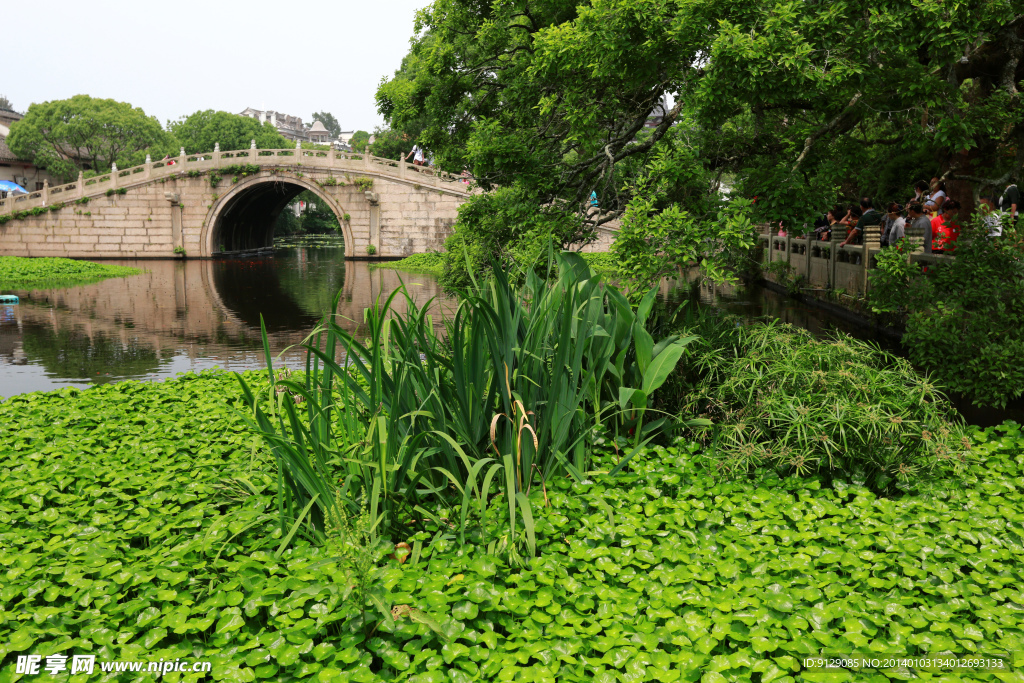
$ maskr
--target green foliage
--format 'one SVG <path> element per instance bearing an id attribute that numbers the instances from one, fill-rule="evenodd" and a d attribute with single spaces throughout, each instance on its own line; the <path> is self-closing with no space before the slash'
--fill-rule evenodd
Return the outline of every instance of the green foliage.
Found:
<path id="1" fill-rule="evenodd" d="M 116 188 L 110 188 L 106 191 L 105 196 L 110 197 L 114 195 L 123 195 L 127 194 L 127 188 L 123 187 Z"/>
<path id="2" fill-rule="evenodd" d="M 428 274 L 439 278 L 444 272 L 445 255 L 439 252 L 426 252 L 428 253 L 415 254 L 397 261 L 374 263 L 370 268 L 381 268 L 399 270 L 404 272 L 413 273 Z"/>
<path id="3" fill-rule="evenodd" d="M 41 289 L 53 286 L 67 286 L 97 281 L 113 277 L 124 277 L 140 273 L 136 268 L 95 263 L 87 261 L 50 257 L 32 258 L 9 256 L 0 256 L 0 289 Z"/>
<path id="4" fill-rule="evenodd" d="M 222 151 L 246 150 L 250 148 L 251 141 L 255 140 L 258 149 L 281 149 L 295 146 L 285 139 L 269 121 L 261 123 L 256 119 L 222 111 L 207 110 L 199 111 L 168 124 L 168 130 L 189 155 L 212 153 L 218 142 Z"/>
<path id="5" fill-rule="evenodd" d="M 618 261 L 614 254 L 607 252 L 582 253 L 581 251 L 580 255 L 595 272 L 606 277 L 614 277 L 618 276 Z"/>
<path id="6" fill-rule="evenodd" d="M 558 255 L 558 278 L 549 284 L 531 273 L 522 289 L 514 289 L 497 265 L 490 280 L 466 295 L 441 338 L 427 315 L 402 288 L 366 314 L 367 338 L 365 345 L 326 316 L 309 344 L 304 382 L 278 378 L 279 406 L 270 415 L 258 406 L 256 394 L 245 388 L 258 427 L 280 466 L 282 527 L 312 510 L 312 523 L 319 534 L 339 504 L 354 514 L 359 496 L 365 496 L 375 536 L 411 534 L 417 519 L 459 519 L 458 539 L 517 555 L 522 542 L 533 555 L 536 540 L 529 493 L 564 475 L 581 481 L 589 470 L 593 432 L 604 424 L 632 438 L 636 450 L 659 434 L 667 423 L 663 416 L 650 419 L 648 402 L 674 368 L 689 340 L 672 336 L 657 342 L 644 328 L 656 291 L 649 292 L 635 313 L 620 292 L 603 284 L 577 254 Z M 498 486 L 508 507 L 507 527 L 499 537 L 482 530 L 492 482 Z M 404 294 L 406 313 L 392 311 L 393 300 Z M 335 364 L 336 348 L 348 362 L 346 370 Z M 280 392 L 296 395 L 302 410 Z"/>
<path id="7" fill-rule="evenodd" d="M 655 211 L 657 190 L 652 187 L 658 182 L 655 176 L 638 191 L 627 210 L 621 230 L 612 245 L 612 252 L 618 260 L 620 273 L 645 288 L 651 286 L 666 276 L 677 276 L 680 268 L 698 260 L 706 276 L 719 281 L 732 278 L 730 254 L 750 249 L 755 243 L 757 230 L 751 220 L 749 203 L 737 199 L 721 209 L 715 219 L 700 219 L 675 204 L 661 211 Z"/>
<path id="8" fill-rule="evenodd" d="M 671 226 L 713 219 L 716 207 L 709 206 L 724 175 L 733 179 L 733 196 L 758 197 L 751 218 L 799 230 L 834 201 L 882 191 L 886 199 L 907 200 L 912 180 L 948 173 L 951 193 L 967 200 L 975 182 L 986 192 L 1021 173 L 1020 134 L 1024 120 L 1019 84 L 1024 77 L 1024 63 L 1013 51 L 1020 37 L 1019 13 L 1002 0 L 983 0 L 970 4 L 843 0 L 827 4 L 776 0 L 762 3 L 652 0 L 638 8 L 629 0 L 595 3 L 555 0 L 539 7 L 517 0 L 496 5 L 458 0 L 438 0 L 419 15 L 410 50 L 399 71 L 377 88 L 378 109 L 392 129 L 406 132 L 436 155 L 439 166 L 457 172 L 468 166 L 482 189 L 519 185 L 537 207 L 564 204 L 583 217 L 591 191 L 598 193 L 600 212 L 622 213 L 643 187 L 634 181 L 660 168 L 684 170 L 659 202 L 640 196 L 642 224 L 657 236 Z M 663 126 L 646 125 L 654 108 Z M 681 163 L 659 164 L 658 157 L 668 154 Z M 926 38 L 908 42 L 907 30 Z M 676 106 L 662 102 L 670 94 Z"/>
<path id="9" fill-rule="evenodd" d="M 328 131 L 332 139 L 337 139 L 342 132 L 340 124 L 334 115 L 329 112 L 323 111 L 319 112 L 314 112 L 311 117 L 311 122 L 320 121 Z"/>
<path id="10" fill-rule="evenodd" d="M 482 194 L 474 195 L 459 207 L 457 220 L 450 235 L 445 241 L 445 271 L 439 282 L 446 288 L 452 290 L 468 287 L 473 277 L 485 275 L 489 271 L 492 260 L 496 260 L 517 279 L 521 279 L 529 269 L 543 272 L 547 252 L 551 244 L 560 249 L 580 240 L 580 222 L 573 214 L 558 207 L 538 207 L 534 197 L 517 184 Z"/>
<path id="11" fill-rule="evenodd" d="M 260 165 L 252 164 L 236 164 L 225 166 L 219 169 L 223 173 L 236 175 L 244 178 L 245 177 L 259 173 L 261 169 Z"/>
<path id="12" fill-rule="evenodd" d="M 1024 394 L 1024 327 L 1019 323 L 1024 317 L 1024 265 L 1020 258 L 1023 242 L 1020 230 L 1004 224 L 1003 237 L 987 238 L 988 229 L 981 221 L 964 227 L 952 262 L 929 266 L 927 273 L 906 263 L 906 246 L 884 250 L 871 281 L 871 303 L 876 312 L 906 313 L 906 331 L 902 339 L 915 365 L 927 371 L 948 390 L 966 395 L 975 405 L 1001 407 Z"/>
<path id="13" fill-rule="evenodd" d="M 369 243 L 366 247 L 366 251 L 367 255 L 372 256 L 376 254 L 376 249 L 375 245 Z"/>
<path id="14" fill-rule="evenodd" d="M 135 157 L 151 147 L 166 143 L 167 136 L 156 119 L 145 114 L 142 109 L 110 99 L 97 99 L 82 94 L 66 100 L 57 100 L 31 105 L 24 118 L 12 124 L 7 144 L 17 156 L 45 169 L 53 176 L 68 181 L 76 177 L 79 170 L 90 169 L 99 172 L 107 172 L 115 162 L 123 168 L 131 166 Z"/>
<path id="15" fill-rule="evenodd" d="M 357 177 L 351 181 L 359 190 L 364 192 L 372 189 L 374 183 L 373 178 L 365 177 Z"/>
<path id="16" fill-rule="evenodd" d="M 374 130 L 374 141 L 370 146 L 370 153 L 374 156 L 396 160 L 409 153 L 413 145 L 413 136 L 408 132 L 379 127 Z"/>
<path id="17" fill-rule="evenodd" d="M 173 248 L 173 253 L 184 256 L 186 253 L 185 248 L 182 246 L 177 246 Z"/>
<path id="18" fill-rule="evenodd" d="M 302 530 L 281 554 L 271 461 L 240 421 L 240 390 L 227 374 L 204 373 L 162 382 L 127 382 L 93 389 L 22 395 L 0 403 L 0 459 L 9 464 L 0 484 L 1 540 L 8 564 L 0 579 L 5 615 L 40 614 L 45 620 L 6 618 L 0 625 L 7 663 L 18 655 L 77 652 L 74 640 L 89 639 L 100 660 L 210 660 L 217 675 L 236 680 L 431 680 L 440 668 L 453 680 L 499 680 L 503 672 L 572 683 L 631 678 L 638 680 L 829 680 L 803 668 L 804 657 L 822 652 L 883 652 L 913 656 L 947 653 L 994 655 L 1024 650 L 1016 568 L 1022 542 L 1017 518 L 1024 509 L 1018 478 L 1024 463 L 1024 436 L 1014 423 L 970 434 L 978 460 L 959 490 L 884 500 L 858 484 L 824 487 L 814 478 L 716 479 L 697 466 L 698 444 L 643 450 L 617 477 L 596 474 L 584 483 L 556 477 L 544 492 L 532 491 L 539 556 L 520 568 L 482 550 L 456 548 L 446 526 L 434 544 L 409 537 L 412 552 L 404 563 L 380 558 L 381 549 L 363 544 L 358 513 L 350 516 L 353 533 L 334 534 L 323 548 L 309 542 Z M 359 564 L 367 570 L 366 592 L 393 606 L 391 623 L 356 598 Z M 900 679 L 907 673 L 833 672 L 833 681 Z M 957 680 L 1012 679 L 966 668 L 944 675 Z M 595 468 L 608 470 L 615 460 L 600 455 Z M 498 524 L 503 501 L 494 502 L 492 524 Z M 363 615 L 377 629 L 367 638 Z"/>
<path id="19" fill-rule="evenodd" d="M 366 148 L 369 143 L 369 138 L 370 136 L 368 132 L 363 130 L 358 130 L 353 135 L 350 141 L 350 145 L 353 150 L 361 152 Z"/>
<path id="20" fill-rule="evenodd" d="M 717 425 L 705 434 L 711 445 L 706 455 L 715 471 L 736 476 L 759 467 L 777 467 L 782 473 L 819 474 L 827 481 L 835 478 L 854 479 L 879 492 L 912 489 L 923 482 L 948 473 L 961 473 L 970 455 L 965 433 L 955 411 L 932 381 L 918 375 L 908 361 L 882 352 L 868 343 L 844 336 L 820 342 L 804 330 L 775 322 L 744 327 L 729 316 L 709 323 L 718 329 L 708 332 L 706 324 L 691 331 L 705 334 L 707 340 L 698 347 L 696 379 L 687 409 L 709 416 Z"/>

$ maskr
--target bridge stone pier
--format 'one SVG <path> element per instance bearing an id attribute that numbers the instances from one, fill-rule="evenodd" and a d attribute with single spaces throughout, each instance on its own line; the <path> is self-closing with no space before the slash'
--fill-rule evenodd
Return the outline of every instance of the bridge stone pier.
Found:
<path id="1" fill-rule="evenodd" d="M 0 216 L 14 214 L 0 226 L 0 255 L 94 258 L 168 258 L 183 252 L 189 257 L 208 257 L 272 246 L 273 226 L 281 211 L 303 190 L 312 190 L 337 216 L 343 232 L 347 258 L 365 257 L 372 251 L 378 256 L 395 257 L 441 249 L 455 219 L 458 207 L 475 191 L 461 179 L 430 169 L 366 155 L 302 149 L 254 150 L 182 156 L 170 161 L 153 162 L 62 185 L 0 201 Z"/>

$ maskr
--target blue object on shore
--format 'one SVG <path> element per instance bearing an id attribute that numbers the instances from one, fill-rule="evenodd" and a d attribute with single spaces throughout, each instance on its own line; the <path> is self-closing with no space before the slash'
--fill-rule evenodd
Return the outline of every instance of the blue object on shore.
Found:
<path id="1" fill-rule="evenodd" d="M 16 295 L 0 295 L 0 304 L 19 304 L 19 297 Z"/>
<path id="2" fill-rule="evenodd" d="M 19 185 L 11 181 L 4 180 L 0 182 L 0 191 L 25 194 L 29 192 Z"/>

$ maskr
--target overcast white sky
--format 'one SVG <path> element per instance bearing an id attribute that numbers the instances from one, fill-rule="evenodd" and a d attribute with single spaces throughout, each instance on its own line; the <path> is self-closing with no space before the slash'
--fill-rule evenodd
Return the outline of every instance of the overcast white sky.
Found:
<path id="1" fill-rule="evenodd" d="M 314 111 L 332 112 L 344 130 L 371 130 L 383 122 L 375 109 L 374 94 L 382 76 L 391 76 L 408 50 L 416 11 L 428 5 L 430 0 L 308 0 L 304 2 L 256 0 L 174 0 L 166 3 L 149 0 L 55 0 L 19 16 L 11 7 L 6 18 L 18 18 L 3 31 L 0 50 L 5 64 L 0 89 L 18 111 L 25 112 L 30 104 L 82 94 L 128 102 L 159 119 L 162 124 L 199 110 L 210 109 L 239 113 L 247 107 L 276 110 L 308 120 Z"/>

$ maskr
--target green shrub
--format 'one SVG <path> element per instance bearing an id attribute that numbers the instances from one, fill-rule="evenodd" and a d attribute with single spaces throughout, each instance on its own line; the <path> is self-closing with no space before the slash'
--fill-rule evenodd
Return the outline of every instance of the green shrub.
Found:
<path id="1" fill-rule="evenodd" d="M 987 226 L 975 224 L 966 227 L 960 239 L 952 262 L 930 266 L 925 274 L 918 265 L 907 264 L 907 247 L 884 249 L 871 276 L 871 306 L 877 312 L 895 313 L 904 316 L 907 325 L 903 341 L 914 364 L 928 372 L 949 391 L 961 393 L 977 405 L 1001 408 L 1024 393 L 1024 303 L 1024 231 L 1005 225 L 1002 238 L 987 238 Z"/>
<path id="2" fill-rule="evenodd" d="M 366 247 L 366 253 L 371 256 L 372 256 L 376 254 L 376 249 L 375 245 L 369 243 Z"/>
<path id="3" fill-rule="evenodd" d="M 372 178 L 366 177 L 357 177 L 352 180 L 353 184 L 362 191 L 369 191 L 373 186 L 374 182 Z"/>
<path id="4" fill-rule="evenodd" d="M 737 320 L 727 317 L 715 323 L 727 328 L 694 348 L 699 376 L 687 408 L 715 420 L 715 427 L 707 431 L 709 464 L 717 471 L 738 475 L 763 466 L 779 468 L 783 473 L 820 474 L 828 481 L 838 476 L 863 481 L 876 492 L 912 488 L 932 475 L 962 473 L 969 454 L 964 428 L 955 411 L 932 381 L 917 374 L 907 361 L 880 351 L 876 346 L 842 335 L 826 341 L 815 340 L 808 332 L 789 325 L 772 322 L 737 327 Z"/>

